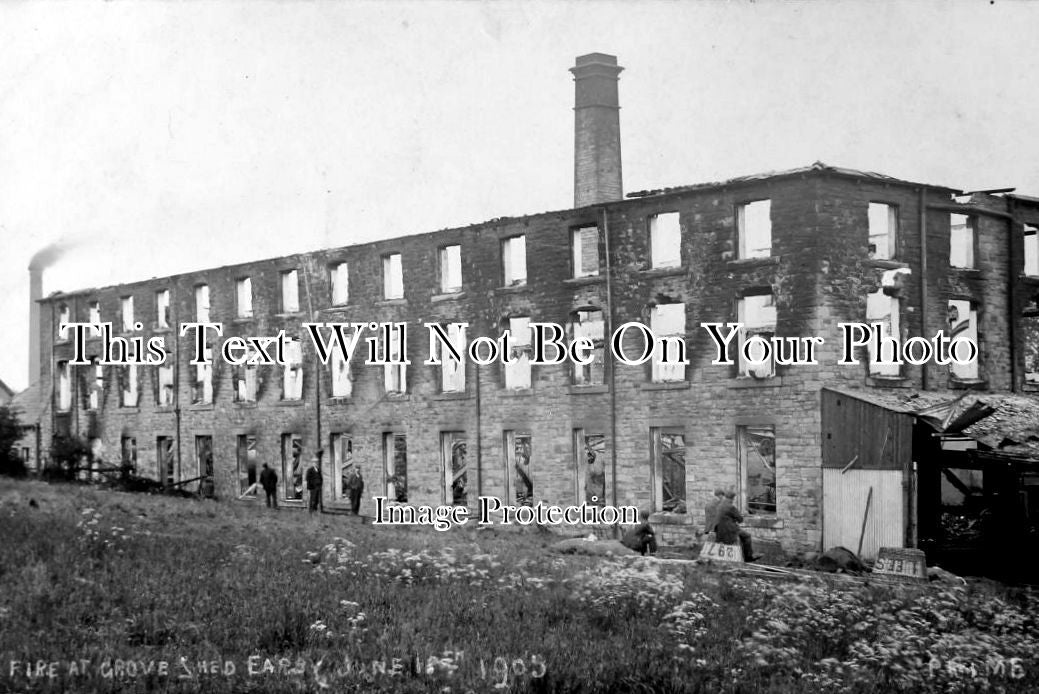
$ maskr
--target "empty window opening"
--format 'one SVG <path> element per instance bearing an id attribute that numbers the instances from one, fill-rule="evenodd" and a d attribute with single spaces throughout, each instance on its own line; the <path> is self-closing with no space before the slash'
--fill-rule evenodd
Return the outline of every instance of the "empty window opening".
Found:
<path id="1" fill-rule="evenodd" d="M 139 394 L 138 383 L 138 368 L 136 364 L 121 366 L 121 405 L 124 407 L 137 407 Z"/>
<path id="2" fill-rule="evenodd" d="M 957 214 L 950 214 L 950 266 L 958 268 L 975 268 L 975 221 L 973 217 Z"/>
<path id="3" fill-rule="evenodd" d="M 91 411 L 99 409 L 103 401 L 104 387 L 104 369 L 102 365 L 98 363 L 101 358 L 95 355 L 89 359 L 94 366 L 93 373 L 93 382 L 89 390 L 88 397 L 88 407 Z"/>
<path id="4" fill-rule="evenodd" d="M 742 326 L 739 336 L 738 373 L 740 377 L 768 378 L 775 375 L 775 366 L 774 353 L 767 350 L 765 343 L 770 346 L 776 330 L 777 314 L 773 293 L 746 296 L 738 301 L 737 312 L 737 320 Z M 749 341 L 749 345 L 745 351 L 743 346 Z M 750 355 L 750 360 L 745 356 L 745 352 Z M 770 358 L 765 360 L 766 352 Z"/>
<path id="5" fill-rule="evenodd" d="M 407 393 L 406 364 L 397 362 L 404 361 L 403 340 L 399 326 L 394 325 L 391 329 L 388 353 L 390 363 L 384 364 L 384 386 L 386 394 L 402 394 Z"/>
<path id="6" fill-rule="evenodd" d="M 303 382 L 302 342 L 297 338 L 287 338 L 285 345 L 285 365 L 283 369 L 283 391 L 282 396 L 283 400 L 302 400 Z"/>
<path id="7" fill-rule="evenodd" d="M 687 513 L 686 478 L 686 452 L 684 432 L 680 429 L 662 428 L 653 428 L 652 433 L 652 448 L 654 491 L 654 510 L 675 513 Z"/>
<path id="8" fill-rule="evenodd" d="M 870 202 L 868 206 L 868 237 L 870 257 L 876 259 L 892 259 L 896 257 L 896 247 L 898 224 L 898 208 L 893 205 L 881 203 Z"/>
<path id="9" fill-rule="evenodd" d="M 59 411 L 70 411 L 72 402 L 71 387 L 71 367 L 68 361 L 61 361 L 57 363 L 58 377 L 58 407 Z"/>
<path id="10" fill-rule="evenodd" d="M 685 303 L 656 304 L 652 309 L 650 316 L 650 329 L 654 336 L 654 347 L 651 376 L 653 382 L 680 382 L 685 380 L 685 361 L 686 357 L 684 345 L 686 320 Z"/>
<path id="11" fill-rule="evenodd" d="M 243 277 L 236 280 L 236 289 L 235 293 L 236 309 L 236 318 L 251 318 L 253 315 L 253 307 L 251 277 Z"/>
<path id="12" fill-rule="evenodd" d="M 455 323 L 451 323 L 444 327 L 449 343 L 463 356 L 463 360 L 455 359 L 451 352 L 438 340 L 436 344 L 436 356 L 441 361 L 440 372 L 441 376 L 440 383 L 441 391 L 447 393 L 458 393 L 465 392 L 466 388 L 464 355 L 466 355 L 466 331 L 465 326 Z"/>
<path id="13" fill-rule="evenodd" d="M 664 268 L 679 267 L 681 263 L 681 234 L 679 213 L 673 212 L 649 216 L 651 268 Z"/>
<path id="14" fill-rule="evenodd" d="M 123 470 L 130 472 L 136 472 L 137 466 L 137 452 L 136 437 L 124 436 L 120 440 L 120 463 Z"/>
<path id="15" fill-rule="evenodd" d="M 329 267 L 330 278 L 331 302 L 334 305 L 346 305 L 349 301 L 349 275 L 348 264 L 345 262 L 340 262 Z"/>
<path id="16" fill-rule="evenodd" d="M 67 328 L 64 328 L 67 324 L 71 322 L 71 312 L 69 306 L 63 304 L 59 307 L 58 314 L 58 318 L 57 335 L 59 340 L 63 340 L 68 339 L 69 335 Z"/>
<path id="17" fill-rule="evenodd" d="M 1025 382 L 1039 385 L 1039 295 L 1032 298 L 1022 312 L 1021 327 L 1021 336 L 1025 363 L 1024 374 Z"/>
<path id="18" fill-rule="evenodd" d="M 574 339 L 585 338 L 594 346 L 588 355 L 592 358 L 591 363 L 585 364 L 574 363 L 573 379 L 575 385 L 602 385 L 604 381 L 605 364 L 604 349 L 604 341 L 605 327 L 602 310 L 591 308 L 576 311 L 573 315 L 572 330 Z"/>
<path id="19" fill-rule="evenodd" d="M 882 288 L 867 296 L 866 320 L 868 324 L 878 323 L 882 325 L 884 334 L 900 341 L 900 303 L 899 298 L 886 294 Z M 869 356 L 869 371 L 871 375 L 884 376 L 900 376 L 900 365 L 894 362 L 897 357 L 893 344 L 883 345 L 879 354 L 875 351 L 874 340 L 870 340 L 868 344 Z"/>
<path id="20" fill-rule="evenodd" d="M 404 297 L 403 285 L 402 262 L 402 257 L 400 253 L 396 253 L 384 256 L 382 259 L 383 267 L 383 298 L 387 300 L 400 299 Z"/>
<path id="21" fill-rule="evenodd" d="M 408 500 L 407 449 L 406 435 L 397 433 L 386 433 L 384 437 L 384 462 L 386 498 L 405 504 Z"/>
<path id="22" fill-rule="evenodd" d="M 468 505 L 469 495 L 467 457 L 467 438 L 465 432 L 443 432 L 441 436 L 441 445 L 443 468 L 445 473 L 444 486 L 445 504 L 464 506 Z"/>
<path id="23" fill-rule="evenodd" d="M 284 271 L 280 273 L 281 281 L 282 313 L 294 313 L 299 312 L 299 292 L 298 271 L 294 269 L 292 270 Z"/>
<path id="24" fill-rule="evenodd" d="M 1031 276 L 1039 276 L 1039 227 L 1025 223 L 1024 228 L 1024 274 Z"/>
<path id="25" fill-rule="evenodd" d="M 174 405 L 174 367 L 170 360 L 169 354 L 167 360 L 157 368 L 157 404 L 160 406 L 170 406 Z"/>
<path id="26" fill-rule="evenodd" d="M 977 310 L 969 300 L 948 300 L 948 318 L 949 328 L 948 335 L 950 339 L 962 336 L 972 342 L 978 349 L 980 356 L 980 347 L 978 343 Z M 978 356 L 967 364 L 961 365 L 954 363 L 950 364 L 951 373 L 954 378 L 962 380 L 975 380 L 979 378 Z"/>
<path id="27" fill-rule="evenodd" d="M 300 501 L 304 500 L 305 484 L 305 466 L 303 460 L 303 444 L 301 436 L 293 433 L 283 433 L 281 437 L 282 483 L 285 499 Z"/>
<path id="28" fill-rule="evenodd" d="M 599 275 L 599 239 L 597 226 L 586 226 L 571 230 L 571 237 L 573 277 L 578 278 Z"/>
<path id="29" fill-rule="evenodd" d="M 212 347 L 206 346 L 204 349 L 204 361 L 208 362 L 195 365 L 195 381 L 192 394 L 192 400 L 193 404 L 209 404 L 213 402 L 213 372 L 212 368 L 213 352 Z"/>
<path id="30" fill-rule="evenodd" d="M 521 235 L 502 240 L 502 253 L 504 286 L 524 285 L 527 279 L 525 237 Z"/>
<path id="31" fill-rule="evenodd" d="M 358 484 L 358 469 L 355 464 L 353 454 L 353 440 L 349 434 L 341 433 L 331 433 L 330 442 L 334 480 L 334 498 L 338 500 L 348 499 L 351 489 Z"/>
<path id="32" fill-rule="evenodd" d="M 172 486 L 177 481 L 174 442 L 173 437 L 157 436 L 157 479 L 166 487 Z"/>
<path id="33" fill-rule="evenodd" d="M 234 384 L 233 395 L 235 402 L 253 402 L 257 401 L 258 385 L 258 365 L 249 362 L 257 355 L 255 349 L 250 348 L 246 355 L 246 360 L 244 364 L 234 366 L 232 371 Z"/>
<path id="34" fill-rule="evenodd" d="M 525 432 L 505 431 L 504 446 L 506 462 L 506 476 L 511 482 L 512 497 L 516 505 L 532 506 L 534 502 L 534 489 L 532 471 L 532 439 L 530 434 Z"/>
<path id="35" fill-rule="evenodd" d="M 196 322 L 203 323 L 208 323 L 210 320 L 210 299 L 209 286 L 205 284 L 195 285 L 195 308 Z"/>
<path id="36" fill-rule="evenodd" d="M 576 498 L 578 503 L 584 503 L 591 506 L 606 505 L 606 438 L 604 434 L 589 434 L 580 429 L 574 431 L 574 462 L 576 475 Z"/>
<path id="37" fill-rule="evenodd" d="M 156 327 L 162 329 L 169 327 L 170 293 L 168 289 L 156 291 Z"/>
<path id="38" fill-rule="evenodd" d="M 738 430 L 738 450 L 743 508 L 748 514 L 775 515 L 776 509 L 775 431 L 773 426 L 740 426 Z"/>
<path id="39" fill-rule="evenodd" d="M 529 317 L 521 316 L 508 318 L 508 328 L 510 332 L 512 349 L 511 354 L 507 355 L 509 360 L 504 366 L 504 372 L 505 388 L 514 390 L 527 389 L 531 388 L 531 367 L 530 362 L 532 346 L 531 342 L 530 321 Z"/>
<path id="40" fill-rule="evenodd" d="M 88 310 L 88 321 L 90 324 L 99 326 L 101 323 L 101 318 L 100 303 L 97 301 L 93 301 L 89 303 Z"/>
<path id="41" fill-rule="evenodd" d="M 208 435 L 197 435 L 195 439 L 195 459 L 199 482 L 198 490 L 201 496 L 208 499 L 214 495 L 214 467 L 212 437 Z"/>
<path id="42" fill-rule="evenodd" d="M 450 245 L 440 249 L 439 253 L 440 281 L 440 289 L 442 293 L 453 293 L 462 290 L 462 274 L 460 245 Z"/>
<path id="43" fill-rule="evenodd" d="M 352 388 L 353 382 L 348 362 L 337 349 L 332 351 L 329 362 L 331 374 L 331 393 L 332 397 L 346 398 L 352 396 Z"/>
<path id="44" fill-rule="evenodd" d="M 772 231 L 770 201 L 766 199 L 742 204 L 737 206 L 737 218 L 738 252 L 740 258 L 762 258 L 772 256 Z"/>
<path id="45" fill-rule="evenodd" d="M 239 495 L 254 497 L 258 496 L 258 480 L 257 461 L 258 457 L 256 436 L 250 435 L 238 435 L 237 440 L 237 468 L 239 483 Z"/>
<path id="46" fill-rule="evenodd" d="M 135 330 L 134 305 L 133 296 L 121 297 L 121 312 L 122 328 L 123 332 L 131 332 Z"/>

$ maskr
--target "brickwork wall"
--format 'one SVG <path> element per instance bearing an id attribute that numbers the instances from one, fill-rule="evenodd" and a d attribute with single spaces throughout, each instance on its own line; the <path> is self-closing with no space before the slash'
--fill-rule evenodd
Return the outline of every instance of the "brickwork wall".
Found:
<path id="1" fill-rule="evenodd" d="M 600 244 L 600 276 L 572 279 L 570 230 L 604 221 L 598 209 L 543 214 L 76 293 L 47 299 L 42 314 L 43 384 L 53 383 L 52 363 L 69 357 L 71 344 L 54 341 L 54 311 L 69 302 L 77 319 L 86 320 L 87 302 L 100 298 L 103 320 L 118 322 L 119 298 L 132 293 L 145 338 L 156 333 L 154 291 L 171 289 L 171 326 L 194 320 L 194 286 L 209 284 L 212 319 L 230 335 L 274 335 L 280 328 L 303 339 L 305 364 L 303 398 L 295 403 L 281 400 L 282 367 L 262 365 L 257 403 L 233 403 L 232 369 L 216 359 L 212 405 L 191 405 L 190 345 L 170 331 L 163 333 L 178 362 L 178 407 L 156 407 L 156 368 L 142 367 L 139 408 L 119 408 L 114 368 L 106 368 L 105 398 L 97 413 L 84 411 L 92 367 L 81 367 L 73 411 L 45 422 L 44 441 L 61 430 L 100 437 L 110 460 L 117 461 L 121 436 L 137 437 L 139 471 L 157 476 L 156 437 L 179 438 L 180 479 L 196 477 L 195 436 L 213 436 L 216 494 L 228 500 L 238 496 L 237 436 L 256 436 L 259 459 L 281 469 L 281 435 L 300 435 L 307 460 L 319 449 L 330 450 L 331 434 L 348 434 L 367 481 L 362 513 L 374 511 L 370 497 L 385 490 L 385 435 L 406 435 L 409 504 L 441 504 L 446 500 L 441 434 L 463 431 L 468 440 L 470 505 L 475 507 L 477 493 L 504 497 L 512 486 L 504 449 L 506 430 L 531 435 L 531 473 L 536 500 L 563 504 L 576 502 L 575 430 L 606 435 L 608 501 L 649 509 L 655 506 L 651 431 L 671 427 L 685 434 L 687 514 L 653 516 L 666 543 L 689 543 L 702 526 L 704 507 L 715 487 L 738 487 L 737 426 L 773 426 L 776 433 L 777 513 L 747 519 L 755 536 L 780 541 L 789 549 L 819 548 L 822 535 L 819 391 L 824 384 L 857 387 L 921 386 L 920 368 L 906 368 L 903 380 L 879 382 L 869 378 L 865 366 L 837 366 L 837 321 L 864 321 L 866 294 L 877 289 L 883 271 L 904 266 L 913 270 L 903 287 L 902 324 L 906 335 L 920 335 L 919 193 L 915 188 L 815 173 L 665 194 L 607 205 L 604 225 L 610 242 L 610 284 L 607 288 L 605 244 Z M 649 323 L 654 304 L 684 302 L 689 360 L 684 383 L 651 384 L 649 366 L 615 366 L 603 385 L 573 386 L 570 365 L 534 366 L 530 390 L 506 391 L 502 366 L 466 364 L 466 393 L 441 393 L 439 367 L 424 365 L 428 341 L 425 322 L 468 322 L 468 336 L 498 335 L 511 316 L 567 325 L 574 311 L 591 307 L 607 311 L 610 296 L 613 328 L 628 320 Z M 927 215 L 929 332 L 943 326 L 949 297 L 967 297 L 980 303 L 984 388 L 1009 389 L 1006 219 L 979 214 L 977 271 L 949 271 L 948 196 L 927 190 Z M 769 288 L 776 298 L 778 336 L 823 336 L 817 366 L 778 367 L 775 379 L 738 379 L 734 367 L 712 365 L 713 344 L 700 322 L 735 322 L 738 297 L 754 288 Z M 300 323 L 309 321 L 405 321 L 409 330 L 407 394 L 386 395 L 382 367 L 352 363 L 353 390 L 350 398 L 331 398 L 331 371 L 318 363 Z M 773 249 L 771 258 L 735 259 L 735 208 L 743 202 L 771 199 Z M 867 206 L 871 200 L 899 206 L 899 248 L 895 261 L 870 261 L 867 249 Z M 682 232 L 682 266 L 663 270 L 649 268 L 648 217 L 678 211 Z M 503 287 L 501 241 L 520 234 L 526 235 L 528 283 L 519 287 Z M 438 249 L 455 243 L 463 247 L 463 292 L 440 294 Z M 404 299 L 382 300 L 382 258 L 394 252 L 402 255 Z M 300 313 L 281 315 L 280 273 L 292 268 L 300 274 Z M 329 266 L 349 263 L 349 304 L 332 307 Z M 252 277 L 253 319 L 234 319 L 235 279 Z M 330 459 L 325 455 L 325 504 L 344 508 L 345 500 L 335 498 Z M 950 387 L 942 367 L 931 367 L 931 388 Z M 638 352 L 633 335 L 624 345 Z"/>

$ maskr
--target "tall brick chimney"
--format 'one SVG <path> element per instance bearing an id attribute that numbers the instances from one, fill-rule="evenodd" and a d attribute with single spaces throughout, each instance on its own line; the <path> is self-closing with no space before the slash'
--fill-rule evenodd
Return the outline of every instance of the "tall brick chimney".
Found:
<path id="1" fill-rule="evenodd" d="M 31 385 L 40 379 L 40 306 L 38 302 L 42 297 L 42 269 L 31 264 L 29 268 L 30 276 L 30 303 L 29 348 L 29 367 L 28 382 Z"/>
<path id="2" fill-rule="evenodd" d="M 577 57 L 575 66 L 569 70 L 574 74 L 575 88 L 575 146 L 574 175 L 575 207 L 623 199 L 619 116 L 618 77 L 623 68 L 617 65 L 617 57 L 600 53 L 592 53 Z"/>

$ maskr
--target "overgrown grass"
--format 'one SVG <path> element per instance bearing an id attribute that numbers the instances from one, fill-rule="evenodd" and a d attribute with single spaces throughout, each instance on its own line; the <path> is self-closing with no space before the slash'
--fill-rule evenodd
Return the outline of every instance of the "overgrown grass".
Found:
<path id="1" fill-rule="evenodd" d="M 1039 685 L 1039 635 L 1031 596 L 986 588 L 953 589 L 832 586 L 821 580 L 795 583 L 746 579 L 706 568 L 633 559 L 618 561 L 553 555 L 545 549 L 555 538 L 543 534 L 461 528 L 442 533 L 424 529 L 389 529 L 358 524 L 353 519 L 199 501 L 166 499 L 31 482 L 8 483 L 0 496 L 0 688 L 16 691 L 213 691 L 590 692 L 1035 691 Z"/>

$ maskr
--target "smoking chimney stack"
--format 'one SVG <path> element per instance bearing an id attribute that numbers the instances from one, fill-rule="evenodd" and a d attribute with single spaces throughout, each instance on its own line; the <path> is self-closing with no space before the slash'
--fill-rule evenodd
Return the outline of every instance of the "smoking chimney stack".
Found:
<path id="1" fill-rule="evenodd" d="M 574 170 L 575 208 L 599 203 L 623 199 L 619 116 L 618 77 L 623 68 L 617 65 L 617 57 L 600 53 L 592 53 L 577 57 L 575 67 L 571 68 L 575 83 L 575 153 Z"/>

